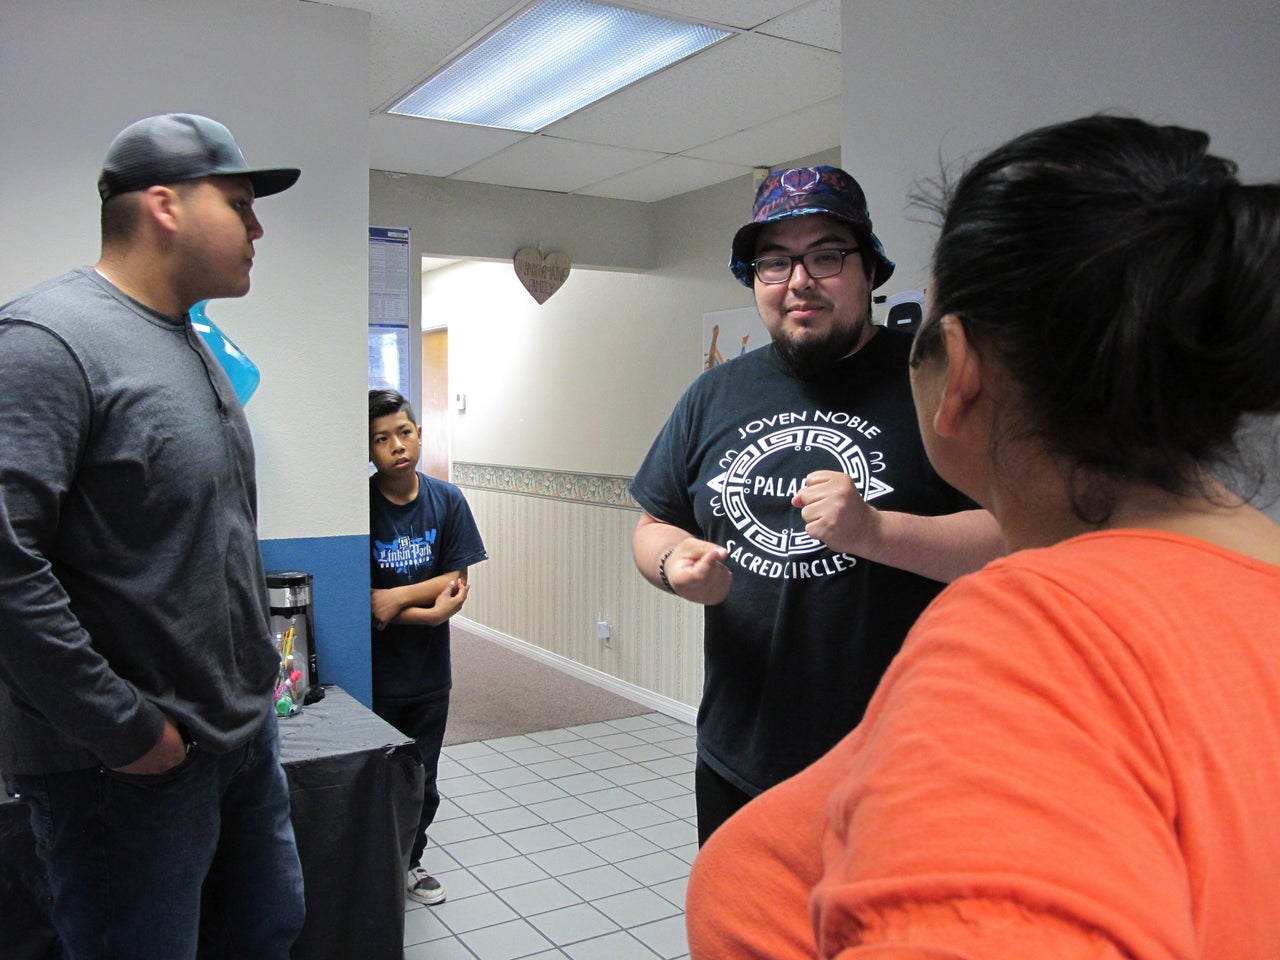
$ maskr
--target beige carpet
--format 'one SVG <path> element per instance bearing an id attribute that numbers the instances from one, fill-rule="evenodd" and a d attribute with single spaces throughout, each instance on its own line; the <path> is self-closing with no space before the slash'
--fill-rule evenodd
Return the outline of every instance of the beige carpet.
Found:
<path id="1" fill-rule="evenodd" d="M 653 708 L 601 688 L 456 625 L 451 625 L 453 684 L 444 744 L 448 745 L 518 735 L 653 712 Z"/>

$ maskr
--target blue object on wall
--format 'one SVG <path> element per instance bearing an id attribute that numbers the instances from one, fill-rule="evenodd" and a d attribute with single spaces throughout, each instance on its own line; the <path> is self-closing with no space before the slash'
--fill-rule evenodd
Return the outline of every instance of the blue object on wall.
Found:
<path id="1" fill-rule="evenodd" d="M 371 707 L 369 539 L 367 534 L 358 535 L 265 540 L 259 541 L 266 570 L 302 570 L 313 575 L 312 595 L 315 624 L 314 644 L 317 654 L 319 679 L 322 684 L 335 683 L 367 707 Z"/>
<path id="2" fill-rule="evenodd" d="M 203 300 L 191 307 L 190 314 L 192 326 L 210 348 L 227 374 L 242 405 L 246 404 L 260 383 L 260 373 L 256 364 L 236 346 L 234 342 L 209 319 L 206 312 L 207 300 Z"/>

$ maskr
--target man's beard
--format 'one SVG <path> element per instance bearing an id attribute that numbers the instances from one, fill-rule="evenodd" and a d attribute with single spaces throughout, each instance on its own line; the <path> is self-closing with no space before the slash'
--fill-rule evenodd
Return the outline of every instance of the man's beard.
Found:
<path id="1" fill-rule="evenodd" d="M 837 362 L 855 351 L 873 323 L 870 305 L 861 322 L 852 327 L 834 327 L 821 337 L 811 337 L 798 340 L 782 336 L 776 337 L 773 342 L 776 351 L 789 371 L 797 378 L 803 380 L 814 379 Z"/>

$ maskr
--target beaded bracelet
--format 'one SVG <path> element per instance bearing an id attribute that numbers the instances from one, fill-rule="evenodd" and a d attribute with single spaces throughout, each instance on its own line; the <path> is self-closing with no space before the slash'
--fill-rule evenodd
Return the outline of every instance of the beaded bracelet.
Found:
<path id="1" fill-rule="evenodd" d="M 660 579 L 663 586 L 667 592 L 674 594 L 675 591 L 670 582 L 665 571 L 665 564 L 670 555 L 675 551 L 675 546 L 671 546 L 660 558 L 658 564 L 658 570 Z"/>

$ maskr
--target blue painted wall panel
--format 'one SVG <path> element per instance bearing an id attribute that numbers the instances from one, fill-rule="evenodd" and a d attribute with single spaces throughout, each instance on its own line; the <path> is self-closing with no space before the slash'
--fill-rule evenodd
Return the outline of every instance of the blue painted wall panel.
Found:
<path id="1" fill-rule="evenodd" d="M 303 571 L 313 575 L 313 607 L 319 677 L 322 683 L 336 683 L 366 706 L 371 706 L 369 575 L 368 535 L 268 540 L 260 541 L 266 571 Z"/>

